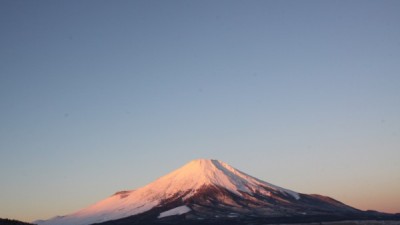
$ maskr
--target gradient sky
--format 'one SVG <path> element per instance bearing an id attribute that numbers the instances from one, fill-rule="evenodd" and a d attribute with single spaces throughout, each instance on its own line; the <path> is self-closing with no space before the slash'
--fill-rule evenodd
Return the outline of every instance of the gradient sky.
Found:
<path id="1" fill-rule="evenodd" d="M 230 1 L 42 1 L 0 0 L 0 216 L 28 221 L 71 213 L 121 190 L 138 188 L 196 158 L 212 158 L 221 160 L 256 177 L 298 192 L 328 195 L 360 209 L 371 209 L 400 213 L 400 1 Z"/>

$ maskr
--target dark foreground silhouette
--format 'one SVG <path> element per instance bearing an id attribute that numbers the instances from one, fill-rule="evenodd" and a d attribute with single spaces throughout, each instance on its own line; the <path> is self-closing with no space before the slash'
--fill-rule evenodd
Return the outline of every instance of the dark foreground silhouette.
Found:
<path id="1" fill-rule="evenodd" d="M 33 225 L 30 223 L 28 223 L 16 220 L 8 219 L 1 219 L 0 217 L 0 225 Z"/>

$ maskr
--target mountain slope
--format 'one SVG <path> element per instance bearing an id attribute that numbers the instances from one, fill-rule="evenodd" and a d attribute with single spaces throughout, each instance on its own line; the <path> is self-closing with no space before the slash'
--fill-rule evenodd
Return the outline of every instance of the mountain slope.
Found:
<path id="1" fill-rule="evenodd" d="M 83 225 L 113 221 L 119 221 L 118 224 L 128 223 L 133 224 L 140 224 L 140 220 L 145 224 L 164 222 L 175 224 L 179 222 L 173 220 L 208 221 L 213 220 L 247 218 L 275 218 L 288 217 L 292 218 L 309 216 L 328 217 L 340 217 L 360 215 L 362 212 L 328 197 L 317 195 L 307 195 L 295 192 L 260 180 L 242 172 L 221 161 L 201 159 L 192 161 L 178 169 L 137 190 L 118 192 L 112 196 L 89 207 L 72 214 L 43 221 L 35 221 L 40 225 Z M 114 222 L 108 222 L 107 224 L 114 224 Z"/>

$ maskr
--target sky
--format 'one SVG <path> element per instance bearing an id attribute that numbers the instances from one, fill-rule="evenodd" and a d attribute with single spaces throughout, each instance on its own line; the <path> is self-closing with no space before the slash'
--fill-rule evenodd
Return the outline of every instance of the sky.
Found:
<path id="1" fill-rule="evenodd" d="M 0 0 L 0 216 L 27 221 L 69 214 L 105 198 L 117 191 L 139 188 L 196 158 L 219 159 L 258 178 L 298 192 L 324 194 L 362 210 L 371 209 L 387 212 L 400 212 L 400 1 L 356 1 L 221 1 L 93 1 L 46 1 Z"/>

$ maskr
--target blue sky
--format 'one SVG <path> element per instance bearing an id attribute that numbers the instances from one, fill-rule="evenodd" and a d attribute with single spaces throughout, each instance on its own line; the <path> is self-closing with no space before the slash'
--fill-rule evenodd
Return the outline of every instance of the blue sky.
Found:
<path id="1" fill-rule="evenodd" d="M 20 1 L 2 0 L 0 4 L 0 125 L 0 178 L 2 182 L 0 194 L 0 217 L 30 220 L 70 213 L 111 195 L 115 191 L 140 187 L 195 158 L 216 158 L 266 181 L 300 192 L 328 195 L 358 208 L 400 213 L 400 27 L 400 1 L 117 1 Z"/>

